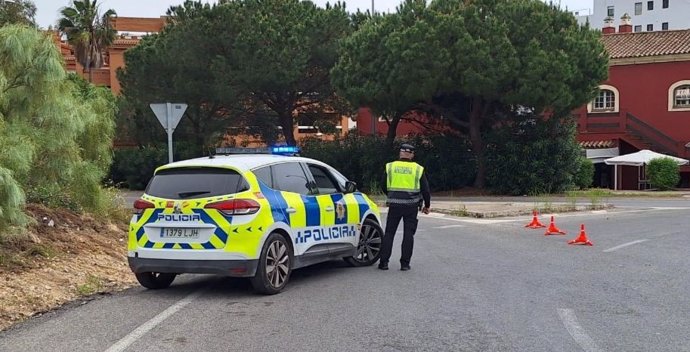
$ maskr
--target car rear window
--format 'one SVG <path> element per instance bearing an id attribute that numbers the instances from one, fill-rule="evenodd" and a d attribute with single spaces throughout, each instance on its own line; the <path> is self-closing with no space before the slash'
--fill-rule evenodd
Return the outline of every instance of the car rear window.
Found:
<path id="1" fill-rule="evenodd" d="M 233 170 L 216 168 L 180 168 L 178 169 L 172 169 L 162 170 L 155 175 L 150 182 L 146 190 L 146 194 L 156 197 L 171 199 L 186 199 L 201 198 L 232 194 L 250 189 L 242 176 L 237 172 Z"/>

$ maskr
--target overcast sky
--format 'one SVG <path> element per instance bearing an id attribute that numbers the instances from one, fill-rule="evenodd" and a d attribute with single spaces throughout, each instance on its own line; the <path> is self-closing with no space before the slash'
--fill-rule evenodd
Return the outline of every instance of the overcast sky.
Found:
<path id="1" fill-rule="evenodd" d="M 100 0 L 103 9 L 114 9 L 119 16 L 128 17 L 158 17 L 165 14 L 166 10 L 172 5 L 178 5 L 184 2 L 184 0 Z M 46 28 L 50 25 L 54 25 L 59 17 L 59 10 L 72 2 L 69 0 L 34 0 L 37 7 L 37 14 L 36 19 L 40 27 Z M 560 2 L 562 7 L 572 10 L 591 9 L 593 4 L 593 0 L 553 0 L 557 3 Z M 375 0 L 375 10 L 382 12 L 392 12 L 401 1 L 399 0 Z M 346 0 L 345 2 L 349 11 L 354 11 L 358 8 L 363 10 L 371 8 L 371 0 Z M 313 0 L 317 5 L 324 6 L 329 0 Z M 217 1 L 211 0 L 202 0 L 205 2 L 214 3 Z"/>

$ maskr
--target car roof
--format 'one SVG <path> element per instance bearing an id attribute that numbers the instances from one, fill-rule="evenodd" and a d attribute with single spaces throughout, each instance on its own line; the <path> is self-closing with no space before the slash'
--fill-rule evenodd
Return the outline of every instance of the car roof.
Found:
<path id="1" fill-rule="evenodd" d="M 235 155 L 216 155 L 212 158 L 206 157 L 192 159 L 175 162 L 161 166 L 159 169 L 167 169 L 181 167 L 224 167 L 231 166 L 240 170 L 245 171 L 251 170 L 263 166 L 278 163 L 291 161 L 315 163 L 321 165 L 328 166 L 327 164 L 313 159 L 302 157 L 288 156 L 265 154 L 239 154 Z"/>

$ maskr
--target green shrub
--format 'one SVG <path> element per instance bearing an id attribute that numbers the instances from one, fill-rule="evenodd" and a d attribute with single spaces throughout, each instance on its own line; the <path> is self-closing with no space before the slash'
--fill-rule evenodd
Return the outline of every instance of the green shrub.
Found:
<path id="1" fill-rule="evenodd" d="M 592 184 L 595 170 L 594 165 L 591 160 L 584 157 L 579 158 L 579 167 L 577 171 L 574 176 L 574 182 L 576 186 L 580 189 L 585 189 L 589 188 Z"/>
<path id="2" fill-rule="evenodd" d="M 384 138 L 368 136 L 361 136 L 353 133 L 340 140 L 332 141 L 322 141 L 318 139 L 308 139 L 302 142 L 302 155 L 322 161 L 336 168 L 351 180 L 357 183 L 361 189 L 369 193 L 376 194 L 381 191 L 384 178 L 384 172 L 385 164 L 398 158 L 398 146 L 404 142 L 411 142 L 416 146 L 415 161 L 424 166 L 432 191 L 439 191 L 456 189 L 464 187 L 473 181 L 476 173 L 476 165 L 465 140 L 461 138 L 436 135 L 432 136 L 416 136 L 403 140 L 396 141 L 394 147 L 388 147 Z"/>
<path id="3" fill-rule="evenodd" d="M 667 158 L 657 158 L 651 160 L 647 167 L 647 172 L 650 184 L 655 188 L 662 190 L 668 190 L 676 187 L 680 180 L 679 167 L 677 163 L 673 159 Z"/>
<path id="4" fill-rule="evenodd" d="M 107 88 L 98 88 L 79 77 L 65 72 L 62 58 L 52 39 L 36 29 L 11 25 L 0 28 L 0 88 L 0 185 L 0 233 L 10 227 L 23 225 L 26 218 L 19 215 L 24 204 L 24 193 L 29 200 L 51 206 L 90 211 L 101 211 L 108 201 L 101 189 L 101 183 L 109 168 L 112 156 L 112 137 L 114 133 L 115 99 Z"/>
<path id="5" fill-rule="evenodd" d="M 581 150 L 575 139 L 575 121 L 571 118 L 552 118 L 545 120 L 539 117 L 531 116 L 514 117 L 517 122 L 494 130 L 487 135 L 487 147 L 485 152 L 487 169 L 487 186 L 495 192 L 500 194 L 521 195 L 560 193 L 573 187 L 573 176 L 577 171 L 580 165 L 578 161 L 581 156 Z"/>

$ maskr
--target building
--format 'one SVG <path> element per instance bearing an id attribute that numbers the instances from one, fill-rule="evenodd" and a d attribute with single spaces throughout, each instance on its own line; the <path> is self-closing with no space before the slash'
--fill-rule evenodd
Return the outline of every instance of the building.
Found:
<path id="1" fill-rule="evenodd" d="M 579 23 L 583 24 L 588 21 L 592 25 L 601 23 L 607 18 L 618 18 L 627 13 L 631 18 L 633 24 L 633 32 L 647 32 L 651 31 L 685 29 L 690 29 L 690 0 L 594 0 L 594 7 L 591 15 L 581 16 L 577 16 Z"/>
<path id="2" fill-rule="evenodd" d="M 614 182 L 612 168 L 601 163 L 605 157 L 634 152 L 642 149 L 646 149 L 687 159 L 690 155 L 690 30 L 676 30 L 634 33 L 631 21 L 623 17 L 617 31 L 610 20 L 604 26 L 602 40 L 610 56 L 609 79 L 601 83 L 598 95 L 593 101 L 574 112 L 578 118 L 578 139 L 588 151 L 588 156 L 596 162 L 595 183 L 611 188 Z M 638 174 L 637 167 L 623 167 L 619 181 L 624 189 L 637 189 L 647 187 L 644 174 Z M 690 187 L 690 168 L 684 165 L 681 169 L 682 187 Z"/>
<path id="3" fill-rule="evenodd" d="M 120 94 L 120 85 L 117 79 L 116 74 L 117 70 L 124 66 L 124 52 L 128 49 L 137 45 L 142 36 L 161 31 L 165 23 L 165 17 L 153 18 L 117 17 L 113 19 L 113 26 L 119 34 L 113 44 L 104 54 L 105 65 L 99 69 L 94 69 L 91 75 L 94 84 L 109 87 L 115 95 Z M 65 61 L 67 71 L 76 73 L 85 78 L 89 78 L 89 70 L 80 65 L 75 58 L 74 51 L 67 43 L 59 38 L 56 32 L 54 37 L 60 49 Z"/>

